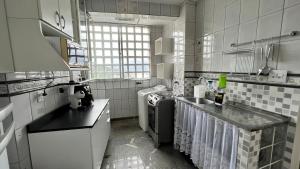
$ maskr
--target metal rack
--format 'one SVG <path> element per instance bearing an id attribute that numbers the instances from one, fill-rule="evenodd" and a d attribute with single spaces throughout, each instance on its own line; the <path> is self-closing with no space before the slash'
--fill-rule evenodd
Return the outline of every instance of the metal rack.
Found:
<path id="1" fill-rule="evenodd" d="M 236 50 L 231 50 L 225 51 L 222 53 L 226 55 L 239 54 L 249 54 L 254 53 L 254 49 L 234 49 Z"/>
<path id="2" fill-rule="evenodd" d="M 279 36 L 269 37 L 271 38 L 266 38 L 258 40 L 251 41 L 247 42 L 239 43 L 233 43 L 229 46 L 233 47 L 235 47 L 251 44 L 260 43 L 266 41 L 277 39 L 291 37 L 298 35 L 299 32 L 297 31 L 293 31 L 288 34 Z"/>

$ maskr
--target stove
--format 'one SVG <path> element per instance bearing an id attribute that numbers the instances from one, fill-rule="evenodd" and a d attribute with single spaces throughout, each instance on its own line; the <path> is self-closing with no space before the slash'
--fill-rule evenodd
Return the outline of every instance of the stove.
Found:
<path id="1" fill-rule="evenodd" d="M 155 145 L 155 147 L 159 147 L 161 143 L 172 143 L 173 141 L 174 125 L 174 110 L 175 102 L 171 91 L 165 91 L 161 92 L 155 93 L 149 95 L 147 99 L 148 101 L 148 111 L 149 129 L 149 133 L 152 138 L 153 138 Z"/>

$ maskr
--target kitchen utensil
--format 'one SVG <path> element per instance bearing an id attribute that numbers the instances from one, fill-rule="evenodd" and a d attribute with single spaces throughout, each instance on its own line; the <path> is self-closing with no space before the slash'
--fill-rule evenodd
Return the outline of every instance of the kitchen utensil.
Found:
<path id="1" fill-rule="evenodd" d="M 269 73 L 272 69 L 272 68 L 268 66 L 269 59 L 272 52 L 272 59 L 273 57 L 273 51 L 274 45 L 272 44 L 268 44 L 266 47 L 267 53 L 265 57 L 266 59 L 265 66 L 260 69 L 259 68 L 258 75 L 265 75 L 269 74 Z M 263 56 L 263 51 L 262 54 Z"/>

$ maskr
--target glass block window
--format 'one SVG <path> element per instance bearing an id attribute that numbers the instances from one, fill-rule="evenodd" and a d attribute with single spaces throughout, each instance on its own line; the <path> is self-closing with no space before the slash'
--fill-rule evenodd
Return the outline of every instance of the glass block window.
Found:
<path id="1" fill-rule="evenodd" d="M 125 25 L 120 25 L 104 23 L 92 23 L 89 28 L 90 35 L 91 61 L 91 74 L 92 78 L 101 79 L 112 79 L 116 78 L 133 79 L 150 79 L 150 30 L 147 26 Z M 87 31 L 83 31 L 82 34 L 87 34 Z"/>

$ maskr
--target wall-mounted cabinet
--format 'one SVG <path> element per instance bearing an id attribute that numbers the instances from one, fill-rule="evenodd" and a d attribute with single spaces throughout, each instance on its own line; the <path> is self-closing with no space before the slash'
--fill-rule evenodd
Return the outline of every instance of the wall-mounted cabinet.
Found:
<path id="1" fill-rule="evenodd" d="M 0 52 L 1 50 L 0 59 L 1 57 L 0 66 L 0 73 L 3 72 L 11 72 L 14 70 L 12 54 L 10 43 L 7 21 L 6 16 L 6 12 L 4 6 L 4 0 L 0 0 L 0 38 Z"/>
<path id="2" fill-rule="evenodd" d="M 15 71 L 15 72 L 19 71 L 23 72 L 30 71 L 63 71 L 70 70 L 68 65 L 55 50 L 46 39 L 45 36 L 51 36 L 64 37 L 69 39 L 73 39 L 73 17 L 72 15 L 77 8 L 72 8 L 71 1 L 69 0 L 32 0 L 28 1 L 10 0 L 1 0 L 5 1 L 5 5 L 1 5 L 0 9 L 5 7 L 6 13 L 1 13 L 1 17 L 7 18 L 9 33 L 5 33 L 11 41 L 11 49 L 13 57 L 11 55 L 12 64 L 7 64 L 14 68 L 6 68 L 4 69 L 10 72 Z M 3 25 L 1 23 L 0 29 Z M 75 23 L 79 25 L 79 22 Z M 0 34 L 4 32 L 3 30 Z"/>
<path id="3" fill-rule="evenodd" d="M 60 30 L 70 36 L 73 37 L 73 30 L 72 17 L 71 4 L 70 0 L 40 0 L 40 16 L 42 20 L 48 23 L 52 26 Z"/>
<path id="4" fill-rule="evenodd" d="M 172 54 L 173 52 L 173 38 L 165 38 L 161 37 L 156 40 L 155 41 L 155 55 L 165 55 Z"/>
<path id="5" fill-rule="evenodd" d="M 73 30 L 71 1 L 69 0 L 32 0 L 28 1 L 10 0 L 6 0 L 7 18 L 32 19 L 39 19 L 46 23 L 52 28 L 54 28 L 58 31 L 62 31 L 61 32 L 60 36 L 65 33 L 66 37 L 73 38 Z M 43 32 L 47 34 L 44 29 Z M 52 34 L 53 30 L 50 34 Z"/>
<path id="6" fill-rule="evenodd" d="M 160 79 L 173 79 L 174 65 L 175 64 L 167 63 L 159 63 L 161 64 L 157 64 L 157 78 Z"/>

